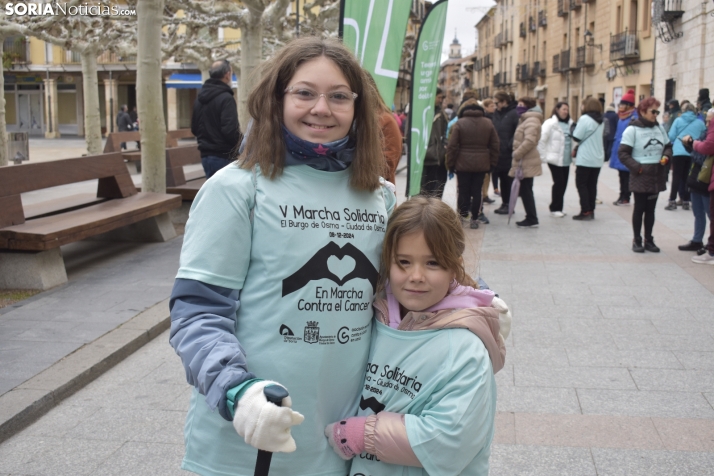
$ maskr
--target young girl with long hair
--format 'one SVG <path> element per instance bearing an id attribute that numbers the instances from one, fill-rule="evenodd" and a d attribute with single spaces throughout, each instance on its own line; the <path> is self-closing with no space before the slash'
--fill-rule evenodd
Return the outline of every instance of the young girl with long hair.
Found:
<path id="1" fill-rule="evenodd" d="M 397 474 L 422 475 L 487 475 L 496 407 L 496 386 L 494 374 L 504 366 L 507 323 L 500 334 L 499 311 L 507 312 L 506 305 L 489 290 L 480 290 L 465 270 L 462 257 L 465 247 L 465 237 L 459 217 L 449 206 L 436 198 L 415 197 L 399 206 L 390 219 L 382 254 L 380 293 L 375 301 L 375 321 L 358 416 L 335 422 L 324 430 L 330 444 L 343 459 L 353 459 L 350 475 L 384 476 Z"/>
<path id="2" fill-rule="evenodd" d="M 182 468 L 203 475 L 253 475 L 257 449 L 275 452 L 270 473 L 298 476 L 345 476 L 349 466 L 329 448 L 323 434 L 326 424 L 357 413 L 361 379 L 368 356 L 372 317 L 371 305 L 378 280 L 379 260 L 388 217 L 396 198 L 380 178 L 384 166 L 374 91 L 355 57 L 338 41 L 307 37 L 289 43 L 265 64 L 247 105 L 254 123 L 239 161 L 224 168 L 207 181 L 194 200 L 186 228 L 179 269 L 171 298 L 171 344 L 183 362 L 188 382 L 194 387 L 185 428 L 186 449 Z M 262 389 L 278 384 L 291 392 L 280 407 L 268 402 Z"/>

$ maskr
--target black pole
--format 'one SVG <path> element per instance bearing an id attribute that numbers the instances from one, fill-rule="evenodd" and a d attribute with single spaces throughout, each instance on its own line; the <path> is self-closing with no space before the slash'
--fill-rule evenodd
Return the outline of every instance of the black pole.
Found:
<path id="1" fill-rule="evenodd" d="M 47 96 L 48 118 L 48 132 L 53 134 L 52 108 L 51 90 L 49 80 L 50 79 L 49 74 L 49 70 L 47 70 Z"/>
<path id="2" fill-rule="evenodd" d="M 115 123 L 113 112 L 113 91 L 112 76 L 112 72 L 110 69 L 109 73 L 110 85 L 110 118 L 109 116 L 110 121 L 109 128 L 112 133 L 114 132 L 114 121 Z"/>
<path id="3" fill-rule="evenodd" d="M 268 476 L 272 457 L 272 452 L 261 450 L 259 449 L 254 472 L 254 476 Z M 268 401 L 278 406 L 282 406 L 282 400 L 289 395 L 286 389 L 278 385 L 272 385 L 270 386 L 264 387 L 263 391 L 265 396 Z"/>
<path id="4" fill-rule="evenodd" d="M 340 0 L 340 14 L 338 30 L 338 36 L 341 41 L 343 38 L 344 29 L 343 28 L 344 24 L 345 6 L 345 0 Z"/>
<path id="5" fill-rule="evenodd" d="M 414 76 L 417 60 L 418 48 L 423 27 L 426 23 L 429 16 L 436 6 L 449 0 L 439 0 L 430 7 L 421 23 L 422 27 L 419 31 L 415 45 L 411 76 L 411 85 L 409 109 L 408 119 L 407 140 L 407 180 L 405 196 L 409 198 L 409 191 L 411 176 L 411 135 L 414 99 Z"/>
<path id="6" fill-rule="evenodd" d="M 300 7 L 299 6 L 299 0 L 296 0 L 296 36 L 299 37 L 300 33 L 300 19 L 299 21 L 300 16 L 299 11 Z"/>

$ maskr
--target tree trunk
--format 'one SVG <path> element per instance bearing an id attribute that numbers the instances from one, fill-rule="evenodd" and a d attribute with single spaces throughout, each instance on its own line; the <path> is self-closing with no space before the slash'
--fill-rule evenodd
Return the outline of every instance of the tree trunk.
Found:
<path id="1" fill-rule="evenodd" d="M 261 17 L 262 13 L 251 9 L 251 17 L 247 24 L 241 28 L 241 60 L 239 90 L 239 120 L 242 132 L 244 132 L 250 118 L 247 109 L 247 100 L 253 86 L 257 84 L 260 78 L 251 76 L 253 72 L 260 65 L 262 56 L 263 30 L 263 26 Z"/>
<path id="2" fill-rule="evenodd" d="M 1 60 L 0 62 L 0 92 L 3 92 L 0 95 L 0 166 L 4 166 L 8 165 L 7 148 L 7 138 L 6 125 L 5 110 L 4 87 L 3 65 Z M 3 49 L 4 37 L 0 36 L 0 60 L 3 56 Z"/>
<path id="3" fill-rule="evenodd" d="M 84 117 L 85 138 L 87 146 L 88 155 L 102 154 L 101 120 L 99 98 L 97 64 L 98 51 L 93 48 L 85 48 L 81 53 L 81 58 L 83 81 Z"/>
<path id="4" fill-rule="evenodd" d="M 137 4 L 138 38 L 137 65 L 137 103 L 141 137 L 142 171 L 142 191 L 164 193 L 166 189 L 165 150 L 166 127 L 164 118 L 161 73 L 161 29 L 164 0 L 139 0 Z"/>

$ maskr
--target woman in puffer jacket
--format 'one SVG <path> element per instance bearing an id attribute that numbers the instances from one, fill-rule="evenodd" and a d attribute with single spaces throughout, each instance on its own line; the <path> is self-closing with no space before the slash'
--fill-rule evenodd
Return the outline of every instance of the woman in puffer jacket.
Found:
<path id="1" fill-rule="evenodd" d="M 604 155 L 603 136 L 605 132 L 605 125 L 603 121 L 602 108 L 600 101 L 596 98 L 590 97 L 583 101 L 582 110 L 583 114 L 578 121 L 577 125 L 572 134 L 572 139 L 579 143 L 576 147 L 577 152 L 575 157 L 576 171 L 576 185 L 580 199 L 581 213 L 573 217 L 574 220 L 593 220 L 597 193 L 597 185 L 600 171 L 604 161 Z"/>
<path id="2" fill-rule="evenodd" d="M 458 113 L 459 118 L 452 128 L 449 137 L 446 162 L 447 169 L 456 173 L 458 181 L 458 196 L 457 201 L 459 214 L 464 219 L 471 213 L 470 228 L 475 229 L 479 227 L 478 219 L 482 203 L 482 188 L 485 175 L 497 165 L 499 156 L 500 144 L 499 137 L 491 120 L 485 117 L 483 108 L 479 106 L 476 99 L 470 99 L 460 106 Z"/>
<path id="3" fill-rule="evenodd" d="M 535 99 L 528 97 L 521 97 L 518 102 L 516 110 L 520 116 L 518 125 L 516 129 L 513 142 L 512 165 L 509 173 L 509 177 L 515 177 L 517 168 L 522 167 L 524 177 L 521 182 L 519 195 L 523 203 L 526 213 L 525 219 L 515 224 L 520 228 L 535 228 L 539 225 L 533 192 L 533 177 L 542 175 L 542 169 L 540 155 L 537 148 L 541 134 L 541 127 L 543 120 L 543 114 Z"/>
<path id="4" fill-rule="evenodd" d="M 541 128 L 541 136 L 538 146 L 538 151 L 543 162 L 548 164 L 553 180 L 550 209 L 552 217 L 563 217 L 567 214 L 563 213 L 564 197 L 568 182 L 571 159 L 571 143 L 570 126 L 572 122 L 569 113 L 569 105 L 565 102 L 558 102 L 554 108 L 552 117 L 545 121 Z"/>
<path id="5" fill-rule="evenodd" d="M 689 152 L 685 148 L 681 140 L 684 136 L 699 137 L 707 130 L 705 124 L 697 118 L 695 105 L 689 103 L 684 103 L 681 108 L 682 114 L 674 120 L 668 134 L 670 140 L 673 144 L 673 157 L 671 169 L 673 173 L 669 201 L 665 209 L 668 210 L 676 210 L 677 206 L 675 201 L 678 192 L 684 210 L 689 210 L 690 204 L 690 194 L 685 183 L 688 172 L 691 166 L 691 157 Z"/>
<path id="6" fill-rule="evenodd" d="M 634 252 L 642 253 L 646 250 L 652 252 L 661 251 L 654 243 L 652 232 L 655 220 L 655 209 L 659 192 L 666 190 L 667 174 L 666 164 L 672 159 L 672 145 L 663 126 L 657 122 L 658 108 L 662 103 L 653 97 L 649 97 L 641 101 L 637 108 L 639 119 L 633 121 L 624 132 L 618 152 L 619 159 L 630 171 L 629 186 L 634 195 L 634 207 L 632 220 L 634 236 L 632 248 Z M 645 240 L 643 245 L 641 232 L 644 215 L 644 224 Z"/>

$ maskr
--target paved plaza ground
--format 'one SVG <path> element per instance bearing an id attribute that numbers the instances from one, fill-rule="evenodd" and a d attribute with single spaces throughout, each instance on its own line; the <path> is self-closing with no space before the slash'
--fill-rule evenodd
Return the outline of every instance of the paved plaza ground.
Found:
<path id="1" fill-rule="evenodd" d="M 497 434 L 492 448 L 491 475 L 641 476 L 714 474 L 714 267 L 691 263 L 692 254 L 675 248 L 692 238 L 692 212 L 663 210 L 667 198 L 660 194 L 654 237 L 663 252 L 640 254 L 630 252 L 632 207 L 614 207 L 618 184 L 616 171 L 603 168 L 598 193 L 602 200 L 593 222 L 576 222 L 570 218 L 580 211 L 572 173 L 566 199 L 567 218 L 551 218 L 548 213 L 551 180 L 547 167 L 534 185 L 540 224 L 539 229 L 519 229 L 492 212 L 501 202 L 485 207 L 491 223 L 467 232 L 471 245 L 465 256 L 473 274 L 479 274 L 513 309 L 513 331 L 507 342 L 506 366 L 498 375 Z M 179 469 L 183 451 L 183 425 L 190 392 L 179 360 L 169 345 L 165 331 L 104 374 L 76 392 L 30 426 L 0 444 L 0 475 L 158 475 L 187 474 Z M 168 316 L 166 300 L 173 284 L 182 238 L 165 243 L 140 244 L 81 242 L 64 248 L 70 283 L 0 311 L 0 399 L 23 387 L 28 397 L 40 389 L 28 384 L 63 362 L 64 356 L 113 335 L 142 311 Z M 455 205 L 455 183 L 450 180 L 444 200 Z M 402 198 L 406 178 L 404 171 L 396 177 Z M 515 219 L 524 218 L 520 202 Z"/>

